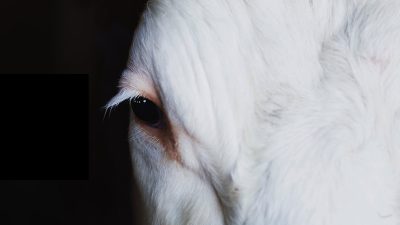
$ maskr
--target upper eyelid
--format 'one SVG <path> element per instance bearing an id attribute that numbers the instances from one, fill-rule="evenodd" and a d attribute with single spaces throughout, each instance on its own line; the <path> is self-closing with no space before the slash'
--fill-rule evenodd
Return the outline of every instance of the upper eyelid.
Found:
<path id="1" fill-rule="evenodd" d="M 126 100 L 129 100 L 139 96 L 144 97 L 152 101 L 160 107 L 160 102 L 157 95 L 154 87 L 149 76 L 146 76 L 144 72 L 140 72 L 128 68 L 123 71 L 121 79 L 119 84 L 120 90 L 117 95 L 116 95 L 106 104 L 105 108 L 108 109 L 112 108 L 118 105 Z"/>
<path id="2" fill-rule="evenodd" d="M 118 94 L 113 97 L 106 105 L 105 108 L 108 109 L 112 108 L 118 105 L 124 101 L 130 99 L 140 96 L 144 96 L 138 91 L 133 89 L 127 88 L 122 88 L 118 93 Z"/>

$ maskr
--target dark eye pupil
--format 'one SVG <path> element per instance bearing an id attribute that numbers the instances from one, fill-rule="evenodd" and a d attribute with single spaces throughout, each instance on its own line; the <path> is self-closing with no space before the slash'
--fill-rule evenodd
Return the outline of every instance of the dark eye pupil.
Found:
<path id="1" fill-rule="evenodd" d="M 131 107 L 136 117 L 147 124 L 148 125 L 154 127 L 160 127 L 162 123 L 162 113 L 160 109 L 153 102 L 146 98 L 142 97 L 138 97 L 131 99 L 130 104 L 131 102 Z"/>

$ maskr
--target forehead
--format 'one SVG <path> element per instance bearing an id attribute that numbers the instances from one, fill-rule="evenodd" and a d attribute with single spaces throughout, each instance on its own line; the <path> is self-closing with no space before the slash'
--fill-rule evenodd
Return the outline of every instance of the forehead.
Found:
<path id="1" fill-rule="evenodd" d="M 289 98 L 312 88 L 318 80 L 321 73 L 319 65 L 320 37 L 324 32 L 317 27 L 310 27 L 310 21 L 314 21 L 310 10 L 304 10 L 304 4 L 300 1 L 285 7 L 285 1 L 272 3 L 260 1 L 249 2 L 243 1 L 219 1 L 215 0 L 191 1 L 164 0 L 153 2 L 144 14 L 142 22 L 136 33 L 132 47 L 125 80 L 130 80 L 130 84 L 137 83 L 137 77 L 143 77 L 159 99 L 171 120 L 196 136 L 211 137 L 218 137 L 217 133 L 232 132 L 223 136 L 228 140 L 235 140 L 238 135 L 234 132 L 243 132 L 245 126 L 251 122 L 259 126 L 286 105 Z"/>
<path id="2" fill-rule="evenodd" d="M 187 1 L 176 4 L 172 1 L 154 2 L 144 15 L 142 22 L 135 36 L 127 68 L 121 83 L 123 87 L 145 90 L 157 96 L 171 115 L 188 129 L 203 127 L 196 123 L 207 121 L 210 127 L 218 121 L 225 123 L 240 116 L 240 108 L 246 107 L 252 101 L 251 92 L 251 71 L 247 67 L 250 52 L 246 52 L 243 40 L 248 32 L 241 30 L 249 27 L 237 24 L 227 8 L 216 1 L 203 1 L 204 5 Z"/>

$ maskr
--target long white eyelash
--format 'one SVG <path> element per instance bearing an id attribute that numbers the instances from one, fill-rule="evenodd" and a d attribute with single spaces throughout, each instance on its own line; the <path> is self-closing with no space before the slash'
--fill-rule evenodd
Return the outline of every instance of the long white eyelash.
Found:
<path id="1" fill-rule="evenodd" d="M 121 89 L 119 93 L 115 96 L 106 104 L 105 108 L 107 109 L 112 108 L 116 106 L 127 99 L 131 99 L 140 96 L 140 93 L 137 91 L 129 89 Z"/>
<path id="2" fill-rule="evenodd" d="M 137 97 L 141 95 L 138 91 L 130 89 L 121 89 L 119 93 L 115 96 L 104 106 L 105 111 L 104 118 L 108 111 L 110 111 L 124 101 L 128 99 L 131 99 Z"/>

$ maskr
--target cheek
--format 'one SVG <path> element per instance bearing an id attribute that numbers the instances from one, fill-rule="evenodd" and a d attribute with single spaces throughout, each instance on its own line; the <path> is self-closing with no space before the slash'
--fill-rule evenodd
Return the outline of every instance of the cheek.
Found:
<path id="1" fill-rule="evenodd" d="M 135 124 L 130 125 L 130 133 L 129 144 L 134 174 L 134 176 L 142 191 L 146 195 L 151 193 L 155 187 L 155 182 L 159 181 L 162 173 L 165 169 L 164 168 L 166 163 L 165 160 L 165 155 L 158 141 L 153 138 L 141 129 Z"/>
<path id="2" fill-rule="evenodd" d="M 132 154 L 135 178 L 144 197 L 148 215 L 151 220 L 159 220 L 164 222 L 161 224 L 223 224 L 222 213 L 218 200 L 215 195 L 212 186 L 202 179 L 195 173 L 191 170 L 169 159 L 165 154 L 162 145 L 152 140 L 145 131 L 134 125 L 131 125 L 131 133 L 130 146 Z"/>
<path id="3" fill-rule="evenodd" d="M 154 170 L 163 170 L 163 166 L 168 163 L 176 163 L 178 162 L 171 157 L 171 153 L 168 147 L 169 141 L 165 135 L 162 131 L 155 131 L 150 128 L 137 123 L 134 121 L 132 119 L 129 128 L 129 142 L 130 150 L 134 168 L 139 172 L 141 171 L 145 171 L 144 174 L 146 177 L 146 173 L 150 172 Z"/>
<path id="4" fill-rule="evenodd" d="M 156 145 L 159 150 L 159 152 L 163 152 L 168 159 L 176 162 L 181 163 L 181 158 L 180 154 L 178 150 L 178 144 L 176 140 L 176 133 L 177 133 L 176 129 L 170 122 L 165 115 L 164 122 L 164 126 L 160 128 L 151 127 L 147 125 L 141 121 L 131 113 L 131 118 L 130 129 L 131 133 L 130 137 L 137 140 L 137 142 L 147 141 L 147 145 Z"/>
<path id="5" fill-rule="evenodd" d="M 131 115 L 131 122 L 129 126 L 129 143 L 131 154 L 134 159 L 138 155 L 145 159 L 150 158 L 147 160 L 151 163 L 160 161 L 164 157 L 163 154 L 162 146 L 160 143 L 160 139 L 158 138 L 158 134 L 148 130 L 149 129 L 143 129 L 142 125 L 135 122 Z"/>

